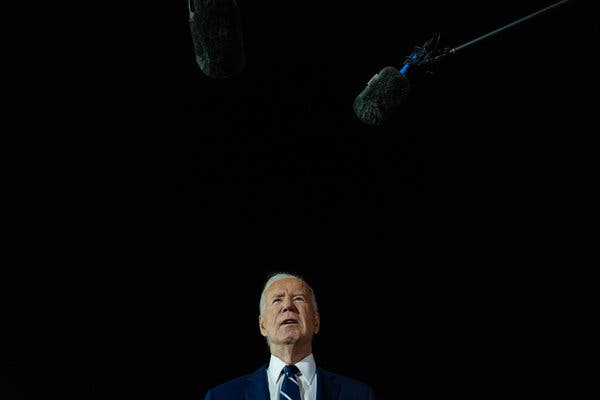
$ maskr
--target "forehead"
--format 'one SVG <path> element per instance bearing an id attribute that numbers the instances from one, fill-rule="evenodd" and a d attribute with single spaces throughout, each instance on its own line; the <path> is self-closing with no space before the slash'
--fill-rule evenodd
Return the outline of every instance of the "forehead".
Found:
<path id="1" fill-rule="evenodd" d="M 300 293 L 304 294 L 308 293 L 308 289 L 305 283 L 297 279 L 293 278 L 282 278 L 272 283 L 267 289 L 267 295 L 275 295 L 288 292 L 295 293 Z"/>

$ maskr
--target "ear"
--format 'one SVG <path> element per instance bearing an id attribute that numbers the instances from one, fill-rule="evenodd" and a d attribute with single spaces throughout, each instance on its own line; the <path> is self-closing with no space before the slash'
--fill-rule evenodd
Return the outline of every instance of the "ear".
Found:
<path id="1" fill-rule="evenodd" d="M 261 331 L 262 336 L 266 337 L 267 335 L 267 330 L 266 330 L 264 318 L 263 319 L 262 315 L 259 315 L 258 321 L 259 325 L 260 333 Z"/>
<path id="2" fill-rule="evenodd" d="M 320 315 L 317 311 L 314 316 L 313 326 L 313 330 L 314 334 L 317 334 L 319 332 L 320 328 Z"/>

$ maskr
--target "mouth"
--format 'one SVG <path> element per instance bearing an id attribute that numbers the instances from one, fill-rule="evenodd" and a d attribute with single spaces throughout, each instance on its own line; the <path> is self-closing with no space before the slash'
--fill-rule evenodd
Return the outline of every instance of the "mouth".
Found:
<path id="1" fill-rule="evenodd" d="M 284 319 L 280 324 L 280 326 L 287 325 L 296 324 L 299 322 L 295 319 Z"/>

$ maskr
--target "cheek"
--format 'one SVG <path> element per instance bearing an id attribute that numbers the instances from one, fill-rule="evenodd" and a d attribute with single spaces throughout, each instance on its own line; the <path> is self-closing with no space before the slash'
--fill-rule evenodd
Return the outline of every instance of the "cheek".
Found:
<path id="1" fill-rule="evenodd" d="M 273 316 L 269 315 L 266 315 L 264 321 L 265 327 L 268 328 L 274 325 L 274 324 L 276 320 Z"/>

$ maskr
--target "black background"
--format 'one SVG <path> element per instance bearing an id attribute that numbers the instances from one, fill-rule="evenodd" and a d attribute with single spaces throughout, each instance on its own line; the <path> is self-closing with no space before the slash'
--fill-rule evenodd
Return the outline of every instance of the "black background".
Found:
<path id="1" fill-rule="evenodd" d="M 415 72 L 406 109 L 387 125 L 375 129 L 355 117 L 351 103 L 374 73 L 386 66 L 400 66 L 407 55 L 434 32 L 441 32 L 442 45 L 455 47 L 549 5 L 545 2 L 409 2 L 330 3 L 240 2 L 248 64 L 240 75 L 219 81 L 204 76 L 195 63 L 185 1 L 131 6 L 108 2 L 85 9 L 63 5 L 39 6 L 25 24 L 11 23 L 8 99 L 7 155 L 12 156 L 7 170 L 11 218 L 7 275 L 9 396 L 19 399 L 58 397 L 71 399 L 138 398 L 200 399 L 211 386 L 255 369 L 269 357 L 257 327 L 257 303 L 264 278 L 273 270 L 290 270 L 304 275 L 318 292 L 323 326 L 314 346 L 317 364 L 372 383 L 381 398 L 451 396 L 475 398 L 525 397 L 592 398 L 598 391 L 597 301 L 595 235 L 597 223 L 596 120 L 598 22 L 588 3 L 572 1 L 466 48 L 436 67 L 433 75 Z"/>

